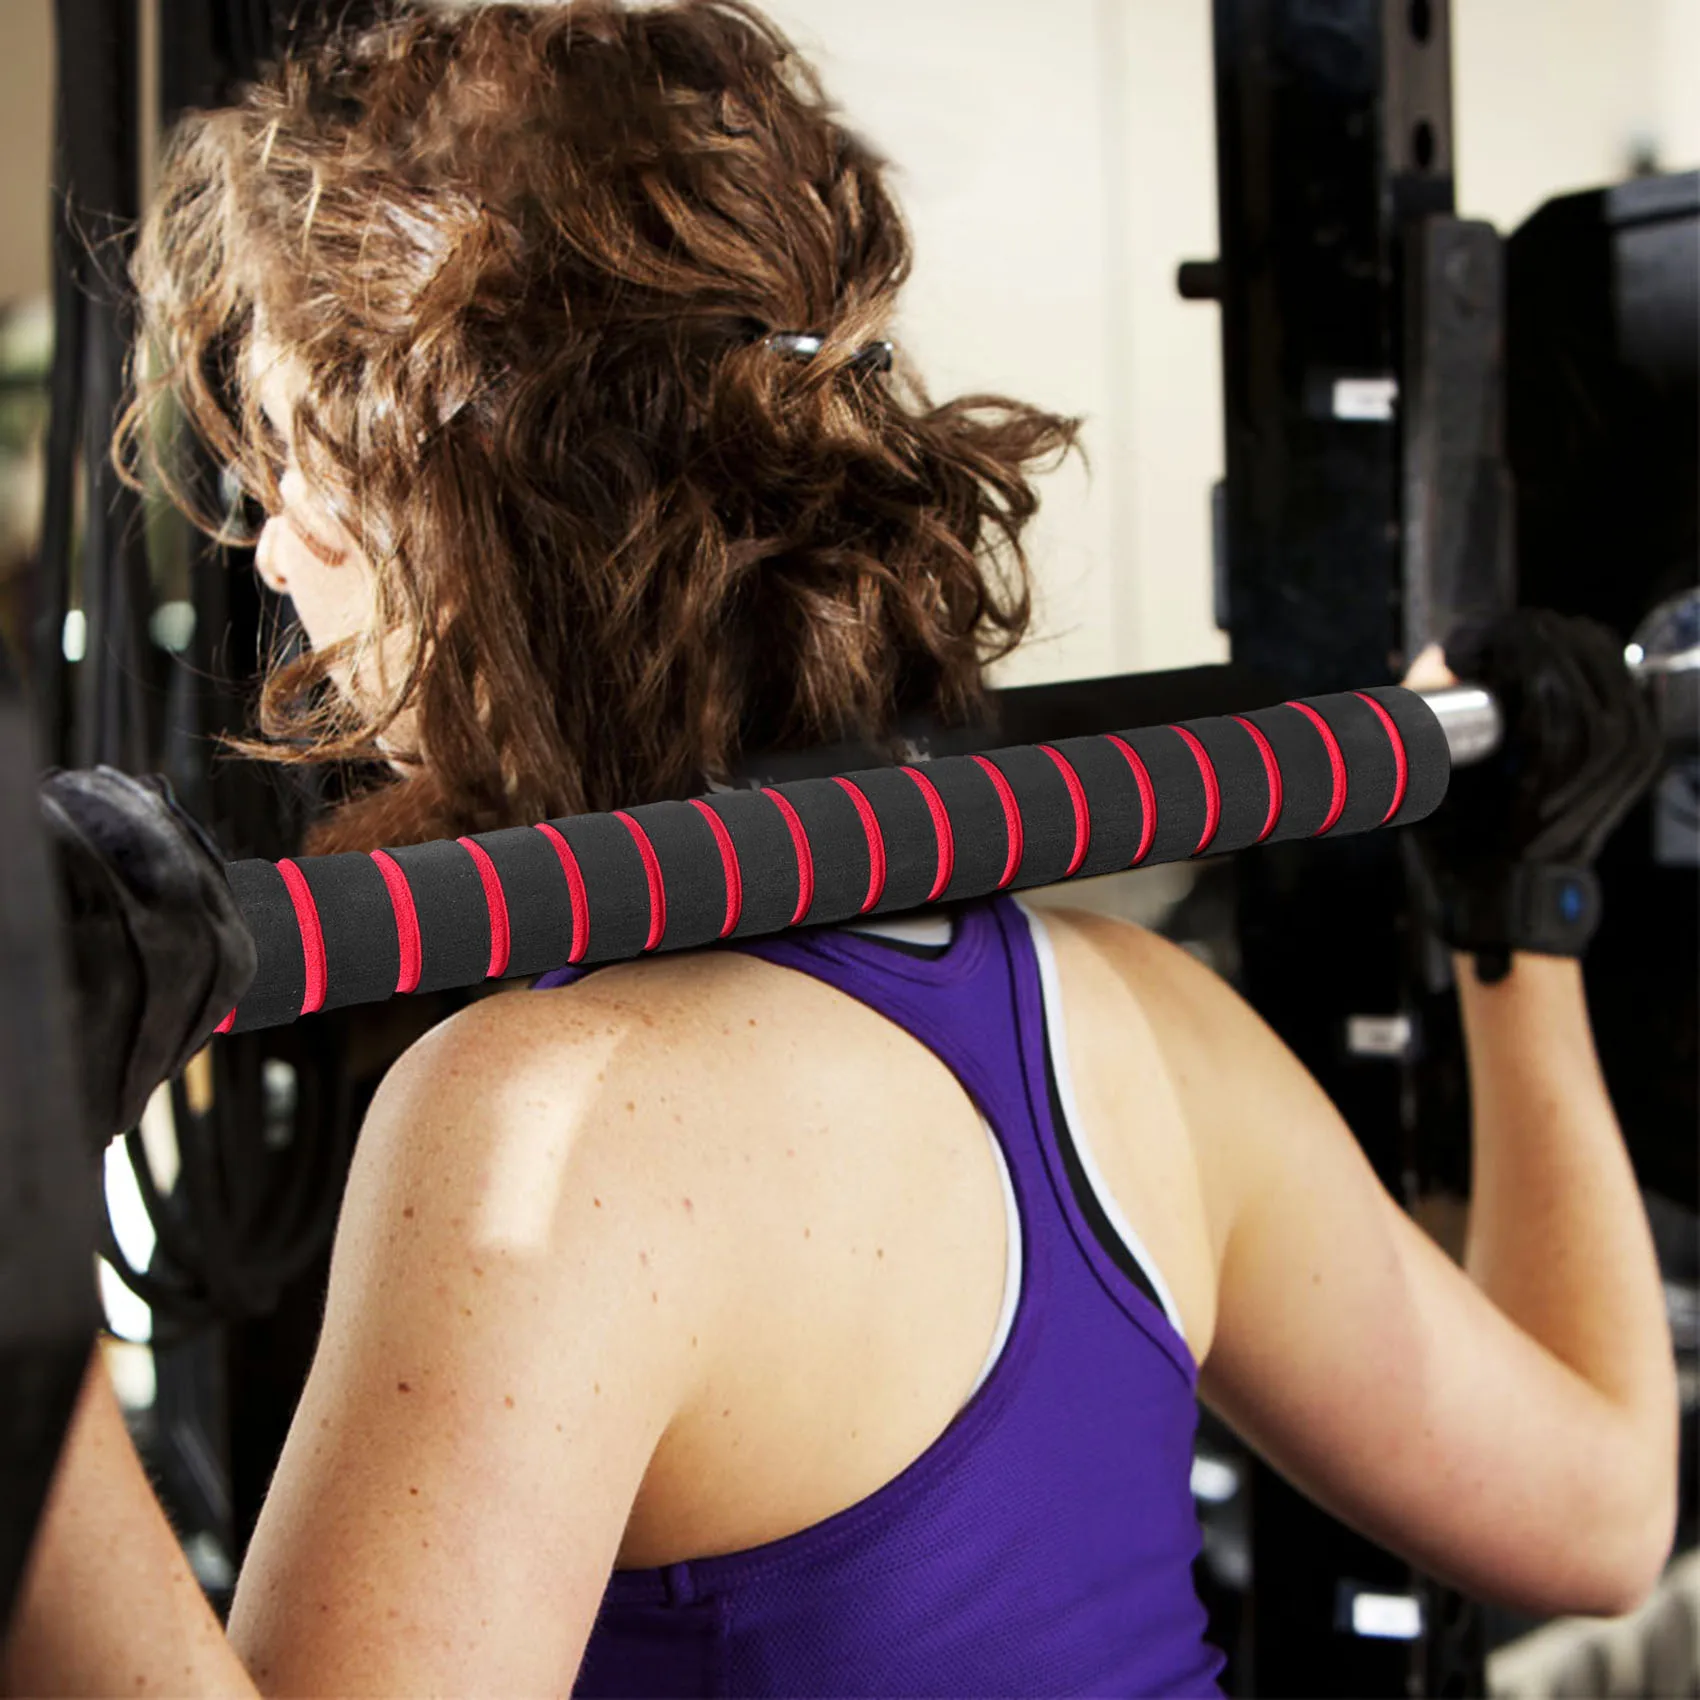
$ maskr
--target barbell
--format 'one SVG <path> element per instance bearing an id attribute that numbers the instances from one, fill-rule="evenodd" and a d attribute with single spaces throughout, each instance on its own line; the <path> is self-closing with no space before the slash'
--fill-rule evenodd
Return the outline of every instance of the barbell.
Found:
<path id="1" fill-rule="evenodd" d="M 219 1032 L 277 1026 L 318 1011 L 582 964 L 586 966 L 1031 887 L 1294 839 L 1336 837 L 1422 820 L 1443 800 L 1453 763 L 1480 759 L 1499 739 L 1499 711 L 1487 690 L 1461 685 L 1429 694 L 1391 686 L 1312 697 L 1249 712 L 666 801 L 385 850 L 227 864 L 229 883 L 259 953 L 256 977 Z"/>

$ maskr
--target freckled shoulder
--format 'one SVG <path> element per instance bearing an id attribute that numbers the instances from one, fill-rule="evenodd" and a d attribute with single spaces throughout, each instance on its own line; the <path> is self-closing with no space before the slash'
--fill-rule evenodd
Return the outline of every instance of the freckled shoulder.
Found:
<path id="1" fill-rule="evenodd" d="M 422 1037 L 395 1065 L 374 1103 L 361 1146 L 387 1137 L 374 1124 L 405 1128 L 414 1168 L 428 1161 L 465 1176 L 469 1167 L 537 1144 L 563 1158 L 572 1145 L 575 1167 L 599 1150 L 610 1164 L 642 1167 L 645 1151 L 675 1166 L 724 1143 L 726 1129 L 736 1125 L 744 1142 L 760 1141 L 769 1106 L 799 1081 L 831 1073 L 835 1064 L 810 1039 L 829 1016 L 826 989 L 778 967 L 734 952 L 705 952 L 610 967 L 568 988 L 504 993 L 481 1000 Z"/>

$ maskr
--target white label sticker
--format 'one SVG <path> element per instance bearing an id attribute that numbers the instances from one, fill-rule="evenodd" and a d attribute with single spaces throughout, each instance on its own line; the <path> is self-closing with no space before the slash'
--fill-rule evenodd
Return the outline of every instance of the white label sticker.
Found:
<path id="1" fill-rule="evenodd" d="M 1398 381 L 1391 376 L 1337 378 L 1334 382 L 1332 392 L 1332 413 L 1338 420 L 1383 423 L 1392 421 L 1398 396 Z"/>
<path id="2" fill-rule="evenodd" d="M 1407 1053 L 1412 1039 L 1412 1023 L 1408 1016 L 1401 1014 L 1387 1015 L 1354 1015 L 1347 1018 L 1347 1050 L 1352 1056 L 1401 1057 Z"/>
<path id="3" fill-rule="evenodd" d="M 1381 1639 L 1417 1640 L 1422 1634 L 1422 1608 L 1419 1600 L 1409 1595 L 1389 1595 L 1359 1592 L 1352 1600 L 1352 1628 L 1356 1635 Z"/>

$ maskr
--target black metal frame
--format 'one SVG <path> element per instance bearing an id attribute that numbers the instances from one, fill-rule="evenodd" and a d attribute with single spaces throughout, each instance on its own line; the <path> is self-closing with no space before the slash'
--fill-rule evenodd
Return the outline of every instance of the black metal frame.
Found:
<path id="1" fill-rule="evenodd" d="M 1409 657 L 1463 613 L 1508 606 L 1513 598 L 1508 489 L 1501 440 L 1502 319 L 1498 240 L 1488 227 L 1454 218 L 1447 0 L 1214 0 L 1220 261 L 1207 276 L 1221 305 L 1226 437 L 1226 620 L 1234 659 L 1305 690 L 1398 675 Z M 1354 1055 L 1348 1040 L 1353 1015 L 1396 1016 L 1420 1032 L 1420 954 L 1396 843 L 1276 848 L 1237 866 L 1241 988 L 1330 1095 L 1393 1195 L 1411 1202 L 1423 1183 L 1416 1045 L 1389 1054 Z M 1324 1515 L 1263 1466 L 1253 1465 L 1247 1686 L 1261 1695 L 1365 1696 L 1483 1692 L 1480 1645 L 1468 1606 L 1414 1577 L 1406 1564 Z M 1407 1643 L 1353 1633 L 1351 1601 L 1357 1591 L 1411 1596 L 1445 1632 Z"/>

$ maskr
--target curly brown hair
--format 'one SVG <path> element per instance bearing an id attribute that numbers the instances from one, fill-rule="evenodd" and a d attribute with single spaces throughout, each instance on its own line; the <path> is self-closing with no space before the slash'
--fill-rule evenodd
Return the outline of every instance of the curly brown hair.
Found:
<path id="1" fill-rule="evenodd" d="M 306 379 L 292 434 L 304 473 L 375 566 L 379 633 L 406 632 L 407 664 L 380 700 L 357 703 L 328 684 L 337 649 L 274 658 L 261 693 L 259 752 L 283 762 L 368 760 L 405 710 L 415 757 L 320 822 L 313 849 L 371 848 L 698 792 L 755 750 L 857 739 L 888 744 L 900 718 L 917 713 L 955 724 L 979 711 L 982 664 L 1014 647 L 1031 608 L 1020 534 L 1038 505 L 1029 474 L 1073 446 L 1077 422 L 994 396 L 932 404 L 908 370 L 879 374 L 857 352 L 885 334 L 912 251 L 877 155 L 836 118 L 812 70 L 773 25 L 743 0 L 640 6 L 575 0 L 560 6 L 490 4 L 454 13 L 408 7 L 286 59 L 228 108 L 188 116 L 170 142 L 133 266 L 142 309 L 133 398 L 116 451 L 132 476 L 154 476 L 200 525 L 231 540 L 230 520 L 198 504 L 174 452 L 165 394 L 247 492 L 275 512 L 279 462 L 249 368 L 256 340 L 285 351 Z M 782 330 L 820 333 L 824 347 L 808 361 L 782 357 L 763 339 Z"/>

